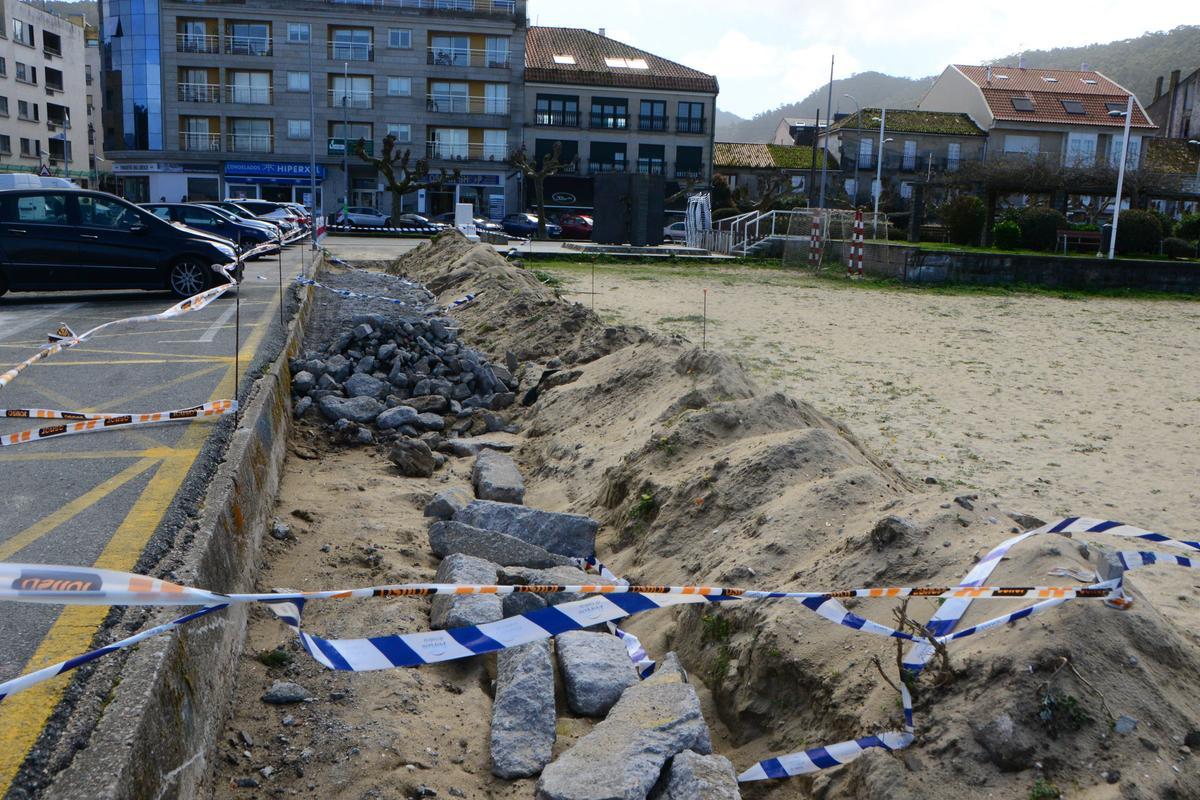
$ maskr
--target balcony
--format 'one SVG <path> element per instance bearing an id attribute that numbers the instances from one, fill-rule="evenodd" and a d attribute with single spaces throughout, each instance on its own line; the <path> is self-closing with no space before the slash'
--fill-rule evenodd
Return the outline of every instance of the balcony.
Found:
<path id="1" fill-rule="evenodd" d="M 220 37 L 216 35 L 205 35 L 185 33 L 176 33 L 176 51 L 182 53 L 218 54 L 220 50 Z"/>
<path id="2" fill-rule="evenodd" d="M 244 55 L 260 57 L 273 56 L 272 37 L 228 35 L 225 38 L 224 53 L 232 55 Z"/>
<path id="3" fill-rule="evenodd" d="M 433 113 L 501 115 L 509 114 L 510 106 L 508 98 L 470 97 L 472 96 L 441 94 L 429 94 L 427 98 L 427 110 Z"/>
<path id="4" fill-rule="evenodd" d="M 665 116 L 649 115 L 639 115 L 639 130 L 650 132 L 667 132 L 669 129 L 669 117 Z"/>
<path id="5" fill-rule="evenodd" d="M 647 175 L 665 175 L 667 171 L 665 162 L 661 160 L 649 159 L 639 159 L 636 168 L 636 173 Z"/>
<path id="6" fill-rule="evenodd" d="M 47 129 L 51 131 L 60 130 L 68 130 L 72 127 L 69 118 L 63 117 L 58 117 L 56 118 L 48 118 L 46 123 Z"/>
<path id="7" fill-rule="evenodd" d="M 348 91 L 340 89 L 332 89 L 328 90 L 329 98 L 329 108 L 371 109 L 373 104 L 373 91 Z"/>
<path id="8" fill-rule="evenodd" d="M 706 132 L 706 120 L 702 118 L 689 118 L 681 117 L 677 119 L 676 131 L 679 133 L 690 134 L 702 134 Z"/>
<path id="9" fill-rule="evenodd" d="M 590 117 L 590 128 L 595 129 L 618 130 L 629 130 L 630 119 L 628 115 L 597 113 L 592 113 Z"/>
<path id="10" fill-rule="evenodd" d="M 268 105 L 272 103 L 273 92 L 272 87 L 267 86 L 226 85 L 225 90 L 225 100 L 229 103 Z"/>
<path id="11" fill-rule="evenodd" d="M 534 125 L 545 127 L 557 127 L 578 128 L 580 125 L 580 115 L 578 111 L 536 111 Z"/>
<path id="12" fill-rule="evenodd" d="M 228 133 L 227 138 L 227 147 L 229 152 L 246 153 L 273 153 L 273 134 L 254 134 Z"/>
<path id="13" fill-rule="evenodd" d="M 180 138 L 180 149 L 189 152 L 219 152 L 221 148 L 221 137 L 219 133 L 210 133 L 181 131 L 179 134 Z"/>
<path id="14" fill-rule="evenodd" d="M 330 41 L 328 45 L 328 54 L 330 60 L 341 62 L 352 61 L 374 61 L 374 45 L 370 43 L 357 43 Z"/>
<path id="15" fill-rule="evenodd" d="M 427 157 L 433 159 L 457 161 L 466 160 L 499 161 L 505 161 L 508 157 L 507 145 L 491 145 L 474 143 L 463 144 L 431 141 L 427 143 Z"/>
<path id="16" fill-rule="evenodd" d="M 427 51 L 427 64 L 441 67 L 482 68 L 509 68 L 511 64 L 511 57 L 509 51 L 498 51 L 458 48 L 443 48 L 429 47 Z"/>
<path id="17" fill-rule="evenodd" d="M 177 84 L 177 99 L 181 102 L 204 103 L 219 103 L 221 99 L 221 87 L 216 84 L 188 83 Z"/>
<path id="18" fill-rule="evenodd" d="M 387 9 L 400 8 L 429 10 L 449 14 L 453 13 L 498 16 L 513 16 L 516 12 L 516 0 L 326 0 L 333 5 L 348 5 Z"/>
<path id="19" fill-rule="evenodd" d="M 589 174 L 613 173 L 622 173 L 628 171 L 628 162 L 621 160 L 616 161 L 588 161 L 588 170 Z"/>
<path id="20" fill-rule="evenodd" d="M 674 172 L 675 178 L 679 180 L 698 180 L 704 178 L 704 170 L 702 166 L 698 165 L 676 164 Z"/>

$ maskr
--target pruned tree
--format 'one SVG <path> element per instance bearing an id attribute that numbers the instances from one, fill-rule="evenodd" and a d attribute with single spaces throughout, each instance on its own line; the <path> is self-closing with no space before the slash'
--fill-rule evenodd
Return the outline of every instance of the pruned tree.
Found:
<path id="1" fill-rule="evenodd" d="M 384 180 L 392 198 L 391 207 L 393 225 L 402 214 L 402 203 L 403 197 L 422 188 L 439 188 L 452 181 L 457 181 L 459 170 L 448 173 L 443 169 L 438 177 L 432 178 L 429 161 L 425 159 L 412 160 L 411 150 L 407 149 L 402 152 L 396 152 L 397 138 L 391 133 L 383 139 L 381 154 L 377 157 L 366 153 L 365 140 L 360 138 L 355 146 L 355 153 L 361 160 L 374 166 Z"/>
<path id="2" fill-rule="evenodd" d="M 578 160 L 578 156 L 568 161 L 562 161 L 562 142 L 555 142 L 550 153 L 544 155 L 540 160 L 535 157 L 531 160 L 524 146 L 511 154 L 508 160 L 509 165 L 522 173 L 527 184 L 533 185 L 538 213 L 538 222 L 537 239 L 543 241 L 547 239 L 544 188 L 545 178 L 576 167 Z"/>

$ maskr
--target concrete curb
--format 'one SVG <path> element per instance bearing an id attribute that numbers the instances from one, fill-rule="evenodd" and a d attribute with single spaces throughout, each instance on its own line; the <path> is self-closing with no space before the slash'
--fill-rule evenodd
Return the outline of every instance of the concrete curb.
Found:
<path id="1" fill-rule="evenodd" d="M 233 606 L 168 636 L 158 637 L 139 646 L 128 659 L 86 749 L 78 751 L 68 767 L 55 777 L 43 796 L 57 798 L 190 798 L 199 794 L 210 770 L 209 758 L 227 717 L 236 661 L 243 649 L 248 607 Z M 195 536 L 176 575 L 178 580 L 222 592 L 251 591 L 257 574 L 262 533 L 273 510 L 291 426 L 289 358 L 300 349 L 314 291 L 308 286 L 299 296 L 299 304 L 280 355 L 256 383 L 222 461 L 205 492 Z M 146 627 L 179 617 L 179 610 L 156 613 Z"/>

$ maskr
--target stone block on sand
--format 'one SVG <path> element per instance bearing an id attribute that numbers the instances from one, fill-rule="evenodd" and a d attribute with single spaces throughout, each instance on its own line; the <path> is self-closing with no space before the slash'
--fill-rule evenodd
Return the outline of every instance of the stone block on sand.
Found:
<path id="1" fill-rule="evenodd" d="M 502 601 L 498 595 L 438 595 L 433 598 L 431 610 L 431 627 L 435 629 L 446 629 L 486 623 L 503 619 Z M 443 560 L 435 576 L 435 584 L 495 584 L 497 579 L 497 566 L 491 562 L 461 554 L 453 554 Z"/>
<path id="2" fill-rule="evenodd" d="M 506 533 L 541 547 L 553 553 L 578 558 L 587 558 L 595 555 L 595 541 L 600 523 L 585 516 L 544 511 L 511 504 L 482 500 L 477 500 L 455 515 L 455 520 L 474 527 Z"/>
<path id="3" fill-rule="evenodd" d="M 477 499 L 522 505 L 525 495 L 525 487 L 523 478 L 514 460 L 509 456 L 490 450 L 482 450 L 476 458 L 472 474 L 472 482 Z"/>

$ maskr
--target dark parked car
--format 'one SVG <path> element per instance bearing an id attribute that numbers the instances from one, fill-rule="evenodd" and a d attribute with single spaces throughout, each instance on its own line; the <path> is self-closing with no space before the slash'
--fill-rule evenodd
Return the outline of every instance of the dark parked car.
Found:
<path id="1" fill-rule="evenodd" d="M 562 229 L 562 236 L 565 238 L 590 240 L 593 232 L 593 219 L 589 216 L 568 214 L 561 217 L 558 222 Z"/>
<path id="2" fill-rule="evenodd" d="M 171 290 L 177 297 L 189 297 L 225 280 L 216 267 L 237 261 L 233 242 L 202 231 L 177 227 L 120 198 L 97 191 L 46 188 L 0 191 L 0 296 L 7 291 L 38 291 L 124 289 Z"/>
<path id="3" fill-rule="evenodd" d="M 202 205 L 214 206 L 245 219 L 254 220 L 271 223 L 279 228 L 286 239 L 296 231 L 298 226 L 281 216 L 277 219 L 263 217 L 246 207 L 245 201 L 213 201 Z"/>
<path id="4" fill-rule="evenodd" d="M 473 221 L 476 227 L 477 231 L 484 231 L 492 233 L 499 233 L 503 231 L 502 226 L 493 220 L 481 217 L 474 217 Z M 453 227 L 456 219 L 455 212 L 446 212 L 433 217 L 434 221 Z"/>
<path id="5" fill-rule="evenodd" d="M 506 216 L 502 223 L 504 232 L 513 236 L 523 237 L 536 236 L 538 228 L 538 216 L 530 213 L 518 213 Z M 554 238 L 561 237 L 563 231 L 561 227 L 553 223 L 547 221 L 545 227 L 547 235 Z"/>
<path id="6" fill-rule="evenodd" d="M 223 214 L 216 210 L 198 205 L 175 203 L 147 203 L 141 207 L 164 220 L 217 235 L 234 242 L 239 246 L 239 252 L 245 252 L 264 244 L 279 242 L 278 231 L 267 225 Z"/>

